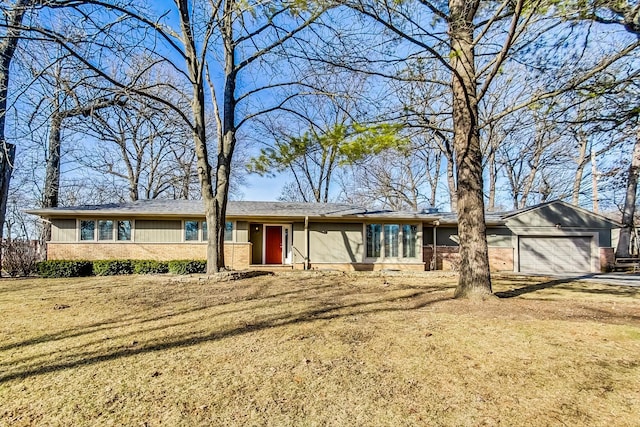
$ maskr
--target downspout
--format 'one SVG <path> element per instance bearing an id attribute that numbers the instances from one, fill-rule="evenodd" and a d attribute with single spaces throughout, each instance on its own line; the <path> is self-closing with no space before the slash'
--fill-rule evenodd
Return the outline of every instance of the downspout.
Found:
<path id="1" fill-rule="evenodd" d="M 308 228 L 309 222 L 309 217 L 305 215 L 305 222 L 304 229 L 305 241 L 304 245 L 305 249 L 304 264 L 304 270 L 308 270 L 309 268 L 309 236 L 308 232 L 309 232 Z"/>
<path id="2" fill-rule="evenodd" d="M 433 253 L 431 263 L 431 270 L 436 270 L 437 268 L 437 227 L 440 225 L 439 220 L 435 220 L 433 223 Z"/>

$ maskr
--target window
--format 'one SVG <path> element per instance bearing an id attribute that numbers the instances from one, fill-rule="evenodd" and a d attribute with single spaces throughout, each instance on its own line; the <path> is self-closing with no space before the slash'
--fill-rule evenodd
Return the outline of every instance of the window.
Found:
<path id="1" fill-rule="evenodd" d="M 366 224 L 366 240 L 367 238 L 366 255 L 367 257 L 376 258 L 381 256 L 381 235 L 382 229 L 380 224 Z"/>
<path id="2" fill-rule="evenodd" d="M 399 247 L 399 225 L 395 224 L 385 224 L 384 227 L 384 251 L 385 257 L 398 257 Z"/>
<path id="3" fill-rule="evenodd" d="M 224 241 L 232 241 L 233 239 L 233 222 L 229 221 L 228 220 L 225 224 Z"/>
<path id="4" fill-rule="evenodd" d="M 233 239 L 233 222 L 229 221 L 225 223 L 224 240 L 225 241 L 232 241 Z M 206 221 L 201 222 L 202 232 L 202 240 L 207 242 L 208 238 L 208 227 Z"/>
<path id="5" fill-rule="evenodd" d="M 120 241 L 130 241 L 131 239 L 131 221 L 129 220 L 124 220 L 122 221 L 118 221 L 117 236 L 117 240 Z"/>
<path id="6" fill-rule="evenodd" d="M 402 225 L 402 248 L 404 258 L 416 258 L 417 229 L 418 227 L 415 225 Z"/>
<path id="7" fill-rule="evenodd" d="M 185 241 L 198 241 L 199 239 L 199 221 L 185 221 Z"/>
<path id="8" fill-rule="evenodd" d="M 95 239 L 95 221 L 91 220 L 80 220 L 80 240 L 87 241 L 91 240 L 91 241 Z"/>
<path id="9" fill-rule="evenodd" d="M 112 220 L 98 220 L 98 240 L 113 240 L 113 233 L 114 229 Z"/>
<path id="10" fill-rule="evenodd" d="M 418 225 L 380 224 L 366 224 L 366 258 L 416 258 L 416 252 Z"/>

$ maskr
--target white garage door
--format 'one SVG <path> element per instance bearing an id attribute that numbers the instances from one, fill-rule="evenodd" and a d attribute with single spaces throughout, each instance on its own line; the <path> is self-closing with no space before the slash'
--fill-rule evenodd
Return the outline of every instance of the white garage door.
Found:
<path id="1" fill-rule="evenodd" d="M 591 237 L 574 236 L 568 237 L 544 236 L 546 237 L 519 237 L 519 246 L 520 272 L 538 273 L 591 272 Z"/>

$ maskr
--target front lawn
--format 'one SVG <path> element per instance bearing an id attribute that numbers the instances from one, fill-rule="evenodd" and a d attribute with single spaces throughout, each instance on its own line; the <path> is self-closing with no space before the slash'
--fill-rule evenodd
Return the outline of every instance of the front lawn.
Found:
<path id="1" fill-rule="evenodd" d="M 0 280 L 0 426 L 45 425 L 185 425 L 360 426 L 475 425 L 638 425 L 640 417 L 640 289 L 509 276 L 494 278 L 495 289 L 503 298 L 479 304 L 452 299 L 455 276 L 424 273 L 420 275 L 312 273 L 299 272 L 220 283 L 175 276 L 135 276 L 52 279 Z"/>

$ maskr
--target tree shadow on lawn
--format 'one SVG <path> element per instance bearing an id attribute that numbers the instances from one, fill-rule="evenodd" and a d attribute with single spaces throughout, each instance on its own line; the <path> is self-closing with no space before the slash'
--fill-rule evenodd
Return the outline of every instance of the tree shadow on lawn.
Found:
<path id="1" fill-rule="evenodd" d="M 240 303 L 257 301 L 260 303 L 252 305 L 250 309 L 244 308 L 237 308 L 220 311 L 206 315 L 210 318 L 243 313 L 269 308 L 273 306 L 272 298 L 277 298 L 293 296 L 309 291 L 310 288 L 259 296 L 258 291 L 244 297 L 222 303 L 213 303 L 152 317 L 139 316 L 114 319 L 84 326 L 54 334 L 50 334 L 0 347 L 0 351 L 40 344 L 52 341 L 58 341 L 80 337 L 98 332 L 106 332 L 135 324 L 139 326 L 169 319 L 176 319 L 215 308 L 216 309 Z M 149 333 L 192 324 L 194 320 L 177 321 L 156 326 L 150 326 L 143 330 L 132 333 L 109 334 L 108 339 L 113 341 L 144 333 Z M 0 361 L 0 368 L 4 365 L 10 366 L 19 363 L 24 363 L 44 357 L 49 355 L 39 354 L 5 362 Z M 92 341 L 84 342 L 75 346 L 65 346 L 65 351 L 85 348 L 103 343 L 106 338 L 98 338 Z M 312 291 L 316 291 L 326 288 L 336 288 L 331 285 L 313 286 Z M 77 357 L 91 355 L 91 352 L 77 353 Z M 318 304 L 327 305 L 327 300 L 318 300 Z M 316 296 L 315 298 L 306 298 L 305 301 L 317 300 Z M 342 296 L 343 294 L 334 293 L 333 296 Z M 3 378 L 0 374 L 0 383 Z M 282 300 L 281 304 L 287 302 Z"/>
<path id="2" fill-rule="evenodd" d="M 14 368 L 14 372 L 0 372 L 0 384 L 8 381 L 30 377 L 137 355 L 193 346 L 203 343 L 216 341 L 258 331 L 290 325 L 343 318 L 355 315 L 398 312 L 416 310 L 438 302 L 453 299 L 449 289 L 438 286 L 427 286 L 419 290 L 403 288 L 381 289 L 378 293 L 382 297 L 349 303 L 327 303 L 326 297 L 319 301 L 317 295 L 308 296 L 307 292 L 330 287 L 330 284 L 317 287 L 303 289 L 258 297 L 251 295 L 246 298 L 222 304 L 213 304 L 149 318 L 135 317 L 125 320 L 121 318 L 93 324 L 86 329 L 71 331 L 67 333 L 51 334 L 3 347 L 3 349 L 34 345 L 47 341 L 53 341 L 79 337 L 97 332 L 114 331 L 124 326 L 128 327 L 143 325 L 169 318 L 177 318 L 203 310 L 202 315 L 195 319 L 185 320 L 166 325 L 155 325 L 116 336 L 120 338 L 143 336 L 153 331 L 166 330 L 170 333 L 154 337 L 152 341 L 135 344 L 65 355 L 64 350 L 76 350 L 105 341 L 100 340 L 71 347 L 65 347 L 60 356 L 69 360 L 51 364 L 32 363 L 28 366 L 17 367 L 15 359 L 11 364 Z M 221 316 L 245 313 L 248 318 L 226 322 L 235 324 L 213 332 L 200 330 L 185 334 L 182 330 L 170 332 L 172 328 L 202 322 L 203 317 Z M 281 310 L 265 319 L 254 321 L 250 315 L 258 309 L 277 306 L 272 299 L 284 295 L 297 295 L 298 298 L 279 301 Z M 225 305 L 257 301 L 262 302 L 257 305 L 211 313 L 203 312 L 207 310 L 213 310 Z M 301 303 L 309 305 L 298 312 L 292 312 L 290 303 Z M 22 359 L 22 363 L 42 357 L 50 357 L 49 352 Z M 365 293 L 366 297 L 377 296 L 376 293 Z M 401 295 L 397 295 L 397 291 L 410 291 Z M 344 292 L 339 292 L 336 297 L 346 296 Z M 447 296 L 437 296 L 445 291 Z"/>
<path id="3" fill-rule="evenodd" d="M 603 281 L 602 283 L 595 282 L 591 283 L 587 283 L 585 287 L 576 287 L 560 286 L 567 284 L 578 282 L 584 279 L 598 277 L 598 274 L 586 274 L 586 275 L 564 278 L 528 285 L 506 291 L 494 292 L 500 298 L 512 298 L 542 290 L 556 287 L 565 291 L 590 294 L 605 295 L 627 297 L 635 297 L 640 295 L 640 287 L 607 284 Z M 518 286 L 519 282 L 515 280 L 508 280 L 508 286 Z"/>
<path id="4" fill-rule="evenodd" d="M 496 292 L 493 294 L 500 298 L 512 298 L 520 296 L 526 294 L 550 288 L 560 285 L 579 281 L 582 279 L 589 278 L 594 276 L 594 274 L 588 274 L 581 276 L 558 279 L 526 286 L 520 288 L 514 289 L 507 291 Z"/>
<path id="5" fill-rule="evenodd" d="M 197 307 L 176 311 L 151 318 L 139 315 L 124 317 L 119 317 L 108 319 L 98 322 L 82 325 L 75 329 L 62 331 L 57 333 L 43 335 L 26 340 L 5 345 L 0 347 L 0 351 L 5 351 L 58 340 L 81 337 L 81 336 L 112 329 L 132 323 L 144 324 L 209 309 L 213 306 L 218 307 L 222 307 L 240 302 L 248 302 L 260 299 L 262 300 L 295 295 L 304 292 L 308 292 L 309 288 L 266 295 L 255 293 L 242 298 L 220 303 L 218 302 L 207 304 Z M 313 287 L 316 291 L 323 288 L 332 288 L 331 284 Z M 229 310 L 218 314 L 230 314 L 236 312 L 245 311 L 243 310 Z M 262 306 L 258 306 L 254 308 L 262 308 Z M 4 363 L 0 362 L 0 366 Z"/>

